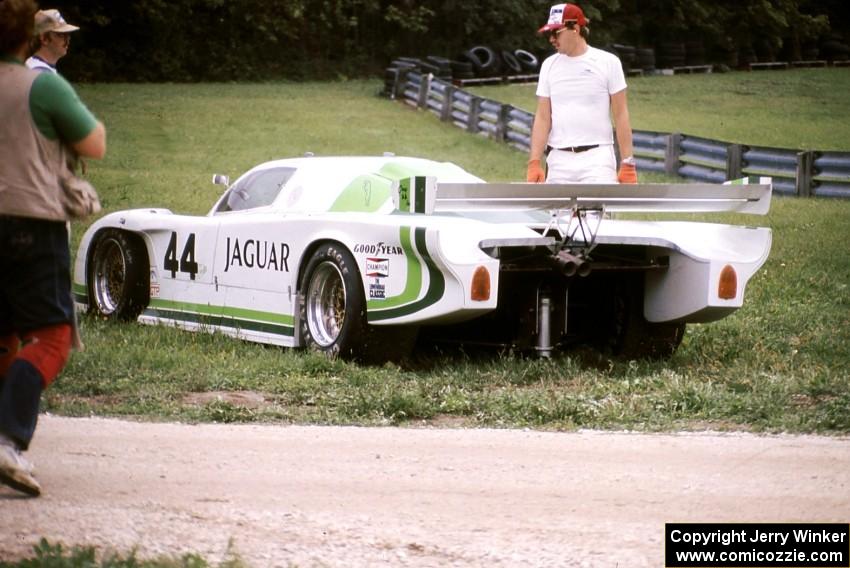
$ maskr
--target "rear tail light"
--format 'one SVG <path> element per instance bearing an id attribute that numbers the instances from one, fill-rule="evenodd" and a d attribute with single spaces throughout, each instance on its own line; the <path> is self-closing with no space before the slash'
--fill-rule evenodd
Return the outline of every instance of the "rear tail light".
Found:
<path id="1" fill-rule="evenodd" d="M 491 288 L 490 283 L 490 274 L 486 267 L 480 266 L 475 269 L 472 279 L 470 296 L 472 301 L 486 301 L 490 299 Z"/>
<path id="2" fill-rule="evenodd" d="M 727 265 L 721 270 L 718 287 L 718 294 L 719 298 L 728 300 L 736 298 L 737 293 L 737 275 L 735 270 L 731 265 Z"/>

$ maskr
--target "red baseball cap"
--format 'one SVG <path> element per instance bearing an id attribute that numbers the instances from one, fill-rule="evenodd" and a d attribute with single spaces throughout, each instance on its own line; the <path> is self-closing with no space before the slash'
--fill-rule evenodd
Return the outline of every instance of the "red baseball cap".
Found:
<path id="1" fill-rule="evenodd" d="M 579 26 L 586 26 L 588 21 L 580 7 L 574 4 L 565 3 L 553 5 L 550 9 L 548 23 L 539 29 L 537 33 L 543 33 L 561 28 L 569 21 L 576 21 Z"/>

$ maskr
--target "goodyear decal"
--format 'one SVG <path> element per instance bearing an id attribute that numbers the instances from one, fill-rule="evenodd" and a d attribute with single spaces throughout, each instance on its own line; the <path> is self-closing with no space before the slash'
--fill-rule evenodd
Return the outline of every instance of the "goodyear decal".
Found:
<path id="1" fill-rule="evenodd" d="M 374 255 L 403 255 L 405 253 L 402 247 L 385 243 L 381 241 L 376 243 L 358 243 L 354 245 L 353 250 L 354 253 L 362 253 Z"/>
<path id="2" fill-rule="evenodd" d="M 401 317 L 420 311 L 434 304 L 442 297 L 445 290 L 445 281 L 444 277 L 431 256 L 426 243 L 426 229 L 422 227 L 413 228 L 413 240 L 411 241 L 411 227 L 400 227 L 400 240 L 407 262 L 407 280 L 404 289 L 401 294 L 381 300 L 367 301 L 367 318 L 369 322 L 379 321 Z M 422 270 L 423 262 L 428 272 L 428 287 L 422 296 L 424 276 Z M 421 263 L 416 255 L 422 259 Z"/>
<path id="3" fill-rule="evenodd" d="M 293 337 L 294 333 L 294 317 L 291 315 L 236 308 L 198 304 L 159 299 L 151 299 L 149 306 L 144 310 L 143 315 L 151 317 L 183 322 L 196 323 L 218 327 L 229 327 Z"/>

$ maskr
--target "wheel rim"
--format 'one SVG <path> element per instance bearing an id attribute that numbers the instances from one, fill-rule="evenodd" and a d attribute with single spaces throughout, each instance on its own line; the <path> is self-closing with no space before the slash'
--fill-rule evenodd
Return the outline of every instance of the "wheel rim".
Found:
<path id="1" fill-rule="evenodd" d="M 311 335 L 318 345 L 324 348 L 332 345 L 339 336 L 345 320 L 346 296 L 346 289 L 342 274 L 337 266 L 328 260 L 318 265 L 314 271 L 307 292 L 306 300 L 307 306 L 307 324 Z"/>
<path id="2" fill-rule="evenodd" d="M 122 292 L 127 272 L 127 268 L 120 244 L 111 238 L 102 242 L 98 247 L 95 260 L 93 280 L 94 284 L 94 299 L 100 312 L 105 315 L 113 314 L 122 300 Z"/>

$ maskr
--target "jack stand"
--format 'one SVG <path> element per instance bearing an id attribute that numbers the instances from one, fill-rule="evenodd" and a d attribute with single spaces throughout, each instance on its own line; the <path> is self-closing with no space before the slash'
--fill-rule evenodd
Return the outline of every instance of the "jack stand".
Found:
<path id="1" fill-rule="evenodd" d="M 551 358 L 552 354 L 551 333 L 551 300 L 548 293 L 542 292 L 539 297 L 538 314 L 538 337 L 536 349 L 537 353 L 540 358 Z"/>

